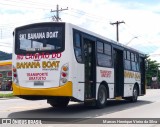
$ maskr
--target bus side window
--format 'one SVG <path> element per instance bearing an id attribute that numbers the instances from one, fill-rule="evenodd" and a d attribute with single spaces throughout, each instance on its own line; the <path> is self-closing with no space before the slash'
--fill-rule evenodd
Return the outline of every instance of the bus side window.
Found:
<path id="1" fill-rule="evenodd" d="M 124 60 L 128 59 L 127 58 L 126 55 L 126 51 L 124 51 Z"/>
<path id="2" fill-rule="evenodd" d="M 130 52 L 128 51 L 126 51 L 126 55 L 125 59 L 126 57 L 125 62 L 125 69 L 127 70 L 131 70 L 131 61 L 129 60 L 131 60 L 130 56 Z"/>
<path id="3" fill-rule="evenodd" d="M 82 48 L 81 43 L 81 37 L 79 33 L 75 33 L 74 36 L 74 48 L 75 54 L 77 61 L 77 62 L 82 63 L 82 50 L 81 46 Z"/>
<path id="4" fill-rule="evenodd" d="M 107 44 L 105 44 L 101 42 L 98 41 L 97 44 L 97 61 L 99 66 L 106 67 L 111 67 L 112 65 L 111 50 L 111 45 Z"/>
<path id="5" fill-rule="evenodd" d="M 111 45 L 107 44 L 104 44 L 104 53 L 111 56 Z"/>
<path id="6" fill-rule="evenodd" d="M 75 47 L 76 47 L 80 48 L 81 46 L 81 41 L 80 34 L 76 33 L 75 36 Z"/>
<path id="7" fill-rule="evenodd" d="M 139 71 L 140 71 L 139 62 L 139 56 L 137 55 L 135 55 L 136 66 L 136 70 Z"/>
<path id="8" fill-rule="evenodd" d="M 103 47 L 103 43 L 101 42 L 97 42 L 97 52 L 99 53 L 103 53 L 104 48 Z"/>
<path id="9" fill-rule="evenodd" d="M 136 71 L 136 65 L 135 58 L 135 54 L 133 53 L 131 53 L 131 62 L 132 70 L 135 71 Z"/>
<path id="10" fill-rule="evenodd" d="M 75 54 L 78 62 L 82 62 L 82 53 L 80 48 L 75 48 Z"/>

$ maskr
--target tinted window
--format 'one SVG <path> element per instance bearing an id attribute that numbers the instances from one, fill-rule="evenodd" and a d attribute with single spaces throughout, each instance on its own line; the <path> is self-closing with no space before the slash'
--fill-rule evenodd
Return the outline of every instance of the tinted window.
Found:
<path id="1" fill-rule="evenodd" d="M 124 59 L 127 59 L 126 52 L 125 50 L 124 53 Z"/>
<path id="2" fill-rule="evenodd" d="M 102 53 L 103 53 L 103 43 L 101 42 L 97 42 L 97 52 Z"/>
<path id="3" fill-rule="evenodd" d="M 77 62 L 82 63 L 83 62 L 82 51 L 82 47 L 81 42 L 82 44 L 81 39 L 81 35 L 78 31 L 74 31 L 74 35 L 73 33 L 74 37 L 73 39 L 74 45 L 74 51 Z"/>
<path id="4" fill-rule="evenodd" d="M 127 51 L 127 60 L 128 60 L 132 59 L 130 57 L 130 53 L 131 52 Z"/>
<path id="5" fill-rule="evenodd" d="M 132 52 L 131 55 L 131 61 L 135 61 L 135 56 Z"/>
<path id="6" fill-rule="evenodd" d="M 139 71 L 140 71 L 139 67 L 139 63 L 136 63 L 136 70 Z"/>
<path id="7" fill-rule="evenodd" d="M 99 53 L 97 55 L 98 61 L 98 65 L 103 66 L 111 67 L 112 65 L 111 56 L 106 55 Z"/>
<path id="8" fill-rule="evenodd" d="M 108 55 L 111 55 L 111 45 L 107 44 L 104 44 L 104 53 Z"/>
<path id="9" fill-rule="evenodd" d="M 81 47 L 81 41 L 80 34 L 76 33 L 75 36 L 75 46 L 77 47 Z"/>
<path id="10" fill-rule="evenodd" d="M 138 55 L 135 55 L 135 62 L 138 62 Z"/>
<path id="11" fill-rule="evenodd" d="M 28 52 L 30 53 L 44 52 L 55 52 L 55 51 L 59 52 L 64 50 L 64 39 L 65 41 L 64 34 L 64 24 L 58 24 L 60 25 L 54 24 L 33 24 L 35 25 L 26 26 L 19 28 L 16 29 L 15 36 L 16 40 L 15 41 L 15 53 L 18 54 L 27 54 Z"/>
<path id="12" fill-rule="evenodd" d="M 135 71 L 137 70 L 136 66 L 136 62 L 132 62 L 132 70 Z"/>
<path id="13" fill-rule="evenodd" d="M 75 52 L 76 58 L 78 62 L 82 62 L 82 53 L 80 48 L 75 48 Z"/>
<path id="14" fill-rule="evenodd" d="M 130 70 L 131 70 L 131 64 L 129 60 L 125 60 L 125 69 Z"/>
<path id="15" fill-rule="evenodd" d="M 138 55 L 134 53 L 130 53 L 129 51 L 124 51 L 125 64 L 124 62 L 125 66 L 124 65 L 125 69 L 135 71 L 139 71 L 139 66 L 138 59 Z"/>
<path id="16" fill-rule="evenodd" d="M 23 50 L 30 49 L 31 47 L 31 41 L 26 39 L 24 39 L 20 41 L 20 49 Z"/>

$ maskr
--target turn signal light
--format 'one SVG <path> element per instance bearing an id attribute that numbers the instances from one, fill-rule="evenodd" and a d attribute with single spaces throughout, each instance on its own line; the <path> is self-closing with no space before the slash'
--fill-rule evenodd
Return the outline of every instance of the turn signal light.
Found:
<path id="1" fill-rule="evenodd" d="M 16 68 L 13 68 L 13 72 L 16 72 Z"/>
<path id="2" fill-rule="evenodd" d="M 68 69 L 69 68 L 65 66 L 61 69 L 64 71 L 67 71 Z"/>

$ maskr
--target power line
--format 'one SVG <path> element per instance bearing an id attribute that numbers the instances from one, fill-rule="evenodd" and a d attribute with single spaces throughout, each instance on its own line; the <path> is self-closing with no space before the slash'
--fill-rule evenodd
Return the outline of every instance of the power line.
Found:
<path id="1" fill-rule="evenodd" d="M 51 10 L 51 12 L 56 12 L 56 16 L 53 16 L 52 18 L 54 22 L 55 19 L 58 23 L 60 19 L 61 21 L 61 18 L 59 16 L 59 12 L 61 11 L 68 10 L 68 7 L 64 9 L 60 8 L 62 9 L 59 9 L 59 5 L 55 6 L 57 7 L 56 10 Z"/>
<path id="2" fill-rule="evenodd" d="M 0 3 L 0 5 L 13 6 L 18 7 L 22 7 L 35 9 L 48 10 L 49 10 L 49 9 L 37 7 L 34 7 L 21 5 L 15 4 L 17 5 L 10 3 Z"/>
<path id="3" fill-rule="evenodd" d="M 39 2 L 29 1 L 21 1 L 17 0 L 19 1 L 15 0 L 4 0 L 9 2 L 16 3 L 24 4 L 27 5 L 25 4 L 31 5 L 35 5 L 39 6 L 39 5 L 44 7 L 44 5 L 50 7 L 54 5 L 52 4 L 53 5 L 44 3 Z"/>
<path id="4" fill-rule="evenodd" d="M 17 24 L 22 25 L 24 24 L 21 20 L 21 22 L 10 23 L 1 25 L 0 28 L 0 38 L 3 39 L 1 38 L 6 38 L 13 35 L 12 34 L 12 33 L 14 29 L 16 26 L 15 24 L 19 23 Z M 46 19 L 48 19 L 52 17 L 50 16 L 45 16 L 47 17 L 36 19 L 32 19 L 26 20 L 26 22 L 31 23 L 37 20 Z"/>
<path id="5" fill-rule="evenodd" d="M 108 22 L 112 20 L 110 19 L 108 19 L 108 18 L 97 15 L 93 14 L 80 10 L 72 8 L 71 7 L 72 12 L 82 15 L 87 15 L 85 16 L 90 17 L 94 19 L 101 20 L 105 20 L 106 23 L 106 19 Z"/>
<path id="6" fill-rule="evenodd" d="M 21 22 L 15 22 L 4 24 L 1 25 L 0 28 L 5 27 L 5 29 L 8 28 L 6 29 L 13 28 L 15 27 L 12 25 L 15 25 L 15 23 L 23 23 L 23 21 L 19 21 Z M 51 18 L 51 16 L 47 16 L 43 18 L 31 19 L 26 20 L 26 22 L 29 22 L 38 20 L 47 19 Z"/>
<path id="7" fill-rule="evenodd" d="M 85 18 L 93 22 L 100 22 L 104 24 L 106 24 L 106 20 L 100 20 L 97 18 L 93 18 L 90 16 L 86 16 Z M 72 14 L 64 12 L 64 14 L 65 14 L 78 18 L 76 17 L 80 18 L 80 16 L 76 15 L 72 13 Z"/>
<path id="8" fill-rule="evenodd" d="M 12 48 L 12 46 L 2 45 L 0 43 L 0 46 L 5 47 Z"/>

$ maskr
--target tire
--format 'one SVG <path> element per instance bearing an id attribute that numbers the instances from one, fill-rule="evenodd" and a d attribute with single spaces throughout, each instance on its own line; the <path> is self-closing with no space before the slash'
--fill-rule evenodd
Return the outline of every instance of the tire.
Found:
<path id="1" fill-rule="evenodd" d="M 133 89 L 133 96 L 131 97 L 124 98 L 127 100 L 131 102 L 137 102 L 138 96 L 138 89 L 136 85 L 135 85 Z"/>
<path id="2" fill-rule="evenodd" d="M 106 106 L 107 100 L 107 90 L 105 86 L 104 85 L 100 85 L 98 91 L 98 96 L 96 102 L 96 108 L 104 108 Z"/>
<path id="3" fill-rule="evenodd" d="M 63 108 L 67 107 L 68 104 L 70 99 L 66 97 L 62 98 L 58 98 L 52 99 L 47 100 L 47 104 L 48 102 L 52 107 L 59 108 Z"/>

